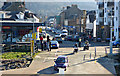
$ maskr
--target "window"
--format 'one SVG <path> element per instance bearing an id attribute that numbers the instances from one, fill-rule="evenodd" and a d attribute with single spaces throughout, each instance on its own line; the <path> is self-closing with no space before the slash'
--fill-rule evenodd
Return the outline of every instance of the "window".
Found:
<path id="1" fill-rule="evenodd" d="M 105 9 L 105 14 L 106 12 L 106 7 Z"/>
<path id="2" fill-rule="evenodd" d="M 117 22 L 117 18 L 116 16 L 116 20 Z"/>
<path id="3" fill-rule="evenodd" d="M 106 23 L 106 19 L 105 17 L 105 21 Z"/>
<path id="4" fill-rule="evenodd" d="M 116 7 L 116 10 L 118 10 L 118 7 Z"/>

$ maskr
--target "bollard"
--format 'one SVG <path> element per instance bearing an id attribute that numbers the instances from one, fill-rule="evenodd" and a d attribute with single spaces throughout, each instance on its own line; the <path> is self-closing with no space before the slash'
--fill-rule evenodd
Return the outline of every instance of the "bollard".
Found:
<path id="1" fill-rule="evenodd" d="M 90 54 L 90 60 L 91 58 L 91 52 Z"/>
<path id="2" fill-rule="evenodd" d="M 94 60 L 96 60 L 96 57 L 94 57 Z"/>
<path id="3" fill-rule="evenodd" d="M 105 54 L 107 57 L 107 48 L 105 48 Z"/>
<path id="4" fill-rule="evenodd" d="M 95 58 L 96 56 L 96 46 L 95 48 Z"/>
<path id="5" fill-rule="evenodd" d="M 85 59 L 86 53 L 83 58 L 83 62 Z"/>

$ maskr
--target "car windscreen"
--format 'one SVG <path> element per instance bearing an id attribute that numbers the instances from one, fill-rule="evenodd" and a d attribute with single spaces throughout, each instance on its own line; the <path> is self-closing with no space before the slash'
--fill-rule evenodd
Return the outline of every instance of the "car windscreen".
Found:
<path id="1" fill-rule="evenodd" d="M 64 58 L 60 57 L 62 58 L 57 58 L 56 63 L 65 63 L 65 58 Z"/>
<path id="2" fill-rule="evenodd" d="M 72 38 L 72 36 L 68 36 L 68 38 Z"/>
<path id="3" fill-rule="evenodd" d="M 62 33 L 67 33 L 67 31 L 63 31 Z"/>
<path id="4" fill-rule="evenodd" d="M 51 44 L 57 44 L 57 41 L 51 41 Z"/>

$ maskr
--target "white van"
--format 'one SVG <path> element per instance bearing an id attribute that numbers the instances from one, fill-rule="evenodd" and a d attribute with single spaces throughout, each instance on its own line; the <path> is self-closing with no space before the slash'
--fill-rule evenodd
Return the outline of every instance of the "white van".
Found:
<path id="1" fill-rule="evenodd" d="M 62 37 L 64 37 L 68 35 L 68 31 L 66 29 L 62 30 L 61 38 Z"/>

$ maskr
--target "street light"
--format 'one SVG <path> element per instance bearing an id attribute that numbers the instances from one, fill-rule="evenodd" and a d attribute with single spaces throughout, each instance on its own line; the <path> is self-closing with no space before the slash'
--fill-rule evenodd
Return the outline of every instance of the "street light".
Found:
<path id="1" fill-rule="evenodd" d="M 112 18 L 113 20 L 112 12 L 112 8 L 110 12 L 109 10 L 107 11 L 111 13 L 111 19 L 110 32 L 110 54 L 112 54 L 112 46 L 113 48 L 112 41 Z"/>
<path id="2" fill-rule="evenodd" d="M 35 39 L 34 38 L 35 34 L 34 23 L 34 17 L 32 21 L 33 23 L 33 38 L 34 42 L 33 51 L 33 55 L 35 52 Z"/>

